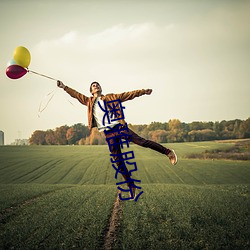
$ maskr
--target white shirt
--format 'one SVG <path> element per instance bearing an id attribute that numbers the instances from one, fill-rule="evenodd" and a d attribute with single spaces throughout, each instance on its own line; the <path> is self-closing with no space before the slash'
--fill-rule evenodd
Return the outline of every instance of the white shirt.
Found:
<path id="1" fill-rule="evenodd" d="M 108 128 L 109 127 L 111 128 L 120 123 L 117 121 L 111 121 L 111 112 L 108 112 L 109 118 L 109 120 L 105 112 L 100 108 L 100 107 L 101 106 L 105 111 L 105 107 L 104 102 L 100 97 L 97 97 L 93 106 L 93 114 L 99 131 L 101 132 Z M 103 126 L 103 118 L 105 115 L 104 124 Z M 98 101 L 99 103 L 98 105 Z M 110 120 L 110 124 L 109 122 Z"/>

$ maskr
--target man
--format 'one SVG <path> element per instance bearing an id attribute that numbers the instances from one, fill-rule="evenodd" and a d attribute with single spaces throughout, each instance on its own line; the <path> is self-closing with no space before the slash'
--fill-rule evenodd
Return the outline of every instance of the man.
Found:
<path id="1" fill-rule="evenodd" d="M 90 88 L 91 97 L 88 97 L 65 85 L 61 81 L 57 81 L 58 87 L 62 88 L 70 95 L 74 98 L 78 99 L 79 102 L 88 107 L 88 125 L 90 129 L 97 127 L 100 132 L 104 131 L 105 133 L 106 139 L 109 144 L 110 151 L 113 156 L 114 161 L 122 174 L 125 181 L 130 180 L 130 176 L 126 167 L 123 163 L 120 158 L 121 152 L 121 146 L 117 140 L 120 133 L 122 130 L 123 138 L 121 139 L 127 138 L 134 143 L 143 147 L 150 148 L 158 152 L 166 155 L 169 159 L 172 165 L 175 165 L 177 162 L 177 157 L 174 151 L 164 147 L 157 143 L 150 140 L 146 140 L 138 135 L 126 126 L 124 119 L 121 119 L 113 121 L 111 111 L 107 116 L 103 107 L 106 107 L 106 103 L 108 103 L 119 99 L 121 103 L 135 98 L 144 95 L 144 94 L 149 95 L 152 93 L 152 89 L 141 90 L 137 90 L 129 92 L 125 92 L 120 94 L 111 94 L 103 95 L 101 85 L 97 82 L 91 83 Z M 131 198 L 135 199 L 136 193 L 135 195 L 136 189 L 133 181 L 128 181 L 127 184 L 132 190 Z M 122 118 L 122 112 L 121 107 L 116 113 Z M 121 126 L 124 129 L 120 129 Z"/>

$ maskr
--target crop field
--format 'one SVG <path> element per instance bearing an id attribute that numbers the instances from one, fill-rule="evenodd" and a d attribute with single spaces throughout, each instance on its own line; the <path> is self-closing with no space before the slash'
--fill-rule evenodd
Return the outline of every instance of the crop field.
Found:
<path id="1" fill-rule="evenodd" d="M 168 144 L 167 147 L 174 148 L 179 158 L 177 166 L 171 166 L 167 157 L 151 150 L 132 145 L 127 150 L 133 150 L 138 171 L 132 173 L 132 177 L 141 181 L 138 185 L 143 193 L 137 201 L 122 201 L 118 200 L 117 184 L 122 178 L 115 179 L 115 171 L 112 167 L 107 146 L 6 146 L 0 147 L 0 249 L 181 249 L 250 249 L 250 161 L 187 159 L 186 154 L 197 153 L 213 149 L 225 149 L 231 146 L 233 142 L 204 142 Z"/>

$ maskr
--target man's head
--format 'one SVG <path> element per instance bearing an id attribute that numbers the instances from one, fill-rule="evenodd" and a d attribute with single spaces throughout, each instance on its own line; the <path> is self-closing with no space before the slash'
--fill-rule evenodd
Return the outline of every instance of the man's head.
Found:
<path id="1" fill-rule="evenodd" d="M 98 82 L 92 82 L 90 86 L 90 91 L 93 96 L 94 94 L 99 92 L 101 95 L 102 89 L 100 85 Z"/>

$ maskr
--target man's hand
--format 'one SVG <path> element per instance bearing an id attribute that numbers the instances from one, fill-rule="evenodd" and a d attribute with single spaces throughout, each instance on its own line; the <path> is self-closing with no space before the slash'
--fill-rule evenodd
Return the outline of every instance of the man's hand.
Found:
<path id="1" fill-rule="evenodd" d="M 152 93 L 152 89 L 146 89 L 145 92 L 145 94 L 150 95 Z"/>
<path id="2" fill-rule="evenodd" d="M 64 85 L 62 81 L 58 80 L 57 82 L 57 86 L 60 88 L 64 88 L 63 89 L 67 86 Z"/>

